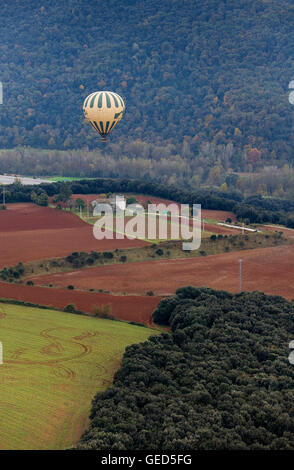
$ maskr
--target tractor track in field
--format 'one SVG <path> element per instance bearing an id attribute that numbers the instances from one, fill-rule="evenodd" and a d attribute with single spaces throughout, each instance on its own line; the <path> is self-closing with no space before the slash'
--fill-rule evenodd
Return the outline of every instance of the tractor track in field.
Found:
<path id="1" fill-rule="evenodd" d="M 76 373 L 71 369 L 62 365 L 57 365 L 59 366 L 54 367 L 52 371 L 55 376 L 59 378 L 70 380 L 74 380 L 76 376 Z"/>
<path id="2" fill-rule="evenodd" d="M 58 364 L 76 359 L 79 359 L 93 352 L 91 346 L 85 344 L 80 342 L 72 341 L 72 344 L 77 345 L 83 350 L 80 353 L 72 355 L 68 357 L 64 357 L 46 360 L 42 361 L 38 360 L 23 360 L 7 359 L 6 363 L 10 364 L 35 365 L 53 365 Z M 63 328 L 49 328 L 41 331 L 40 335 L 47 340 L 54 341 L 47 346 L 41 349 L 41 354 L 48 355 L 52 354 L 52 351 L 58 351 L 56 352 L 65 351 L 61 343 L 57 341 L 55 337 L 48 333 L 54 330 L 69 329 L 65 327 Z"/>

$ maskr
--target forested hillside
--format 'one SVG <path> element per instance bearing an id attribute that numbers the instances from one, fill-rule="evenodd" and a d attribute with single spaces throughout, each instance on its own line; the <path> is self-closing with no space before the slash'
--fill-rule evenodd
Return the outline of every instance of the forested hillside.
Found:
<path id="1" fill-rule="evenodd" d="M 19 145 L 53 149 L 98 148 L 100 144 L 93 130 L 83 119 L 81 108 L 84 98 L 95 89 L 111 89 L 121 94 L 125 101 L 127 112 L 112 136 L 107 148 L 108 154 L 155 160 L 163 158 L 184 161 L 197 160 L 198 171 L 196 184 L 209 177 L 205 172 L 211 170 L 211 184 L 222 184 L 222 175 L 231 168 L 236 171 L 254 171 L 266 163 L 275 164 L 292 160 L 293 154 L 293 110 L 288 101 L 288 82 L 294 78 L 293 39 L 294 4 L 286 0 L 206 0 L 199 2 L 192 0 L 132 0 L 126 1 L 110 0 L 106 3 L 99 0 L 36 0 L 12 0 L 1 4 L 2 21 L 0 27 L 0 52 L 4 102 L 0 110 L 0 147 L 9 148 Z"/>
<path id="2" fill-rule="evenodd" d="M 127 348 L 121 367 L 114 377 L 113 385 L 104 392 L 98 394 L 93 401 L 90 429 L 83 434 L 78 449 L 148 449 L 181 451 L 186 450 L 236 449 L 243 450 L 262 449 L 267 450 L 294 449 L 294 394 L 293 390 L 294 368 L 288 361 L 288 345 L 294 334 L 294 305 L 281 297 L 268 296 L 257 292 L 234 295 L 226 292 L 203 288 L 186 287 L 178 289 L 175 296 L 162 300 L 153 315 L 154 321 L 171 326 L 172 333 L 150 338 L 147 342 Z"/>

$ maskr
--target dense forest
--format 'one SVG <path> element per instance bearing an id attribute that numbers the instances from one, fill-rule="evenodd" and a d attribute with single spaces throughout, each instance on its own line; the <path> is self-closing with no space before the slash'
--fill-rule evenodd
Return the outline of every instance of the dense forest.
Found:
<path id="1" fill-rule="evenodd" d="M 294 20 L 294 4 L 287 0 L 206 0 L 199 2 L 191 0 L 135 0 L 129 1 L 109 0 L 106 7 L 101 0 L 49 0 L 45 1 L 14 0 L 1 3 L 1 13 L 5 19 L 0 26 L 0 48 L 1 68 L 0 79 L 3 84 L 3 102 L 0 115 L 0 147 L 4 149 L 18 146 L 62 150 L 100 148 L 101 159 L 97 166 L 86 165 L 85 176 L 114 176 L 106 163 L 106 175 L 100 173 L 104 154 L 112 158 L 111 164 L 115 167 L 118 159 L 125 172 L 130 170 L 134 160 L 141 160 L 138 166 L 152 178 L 152 172 L 156 174 L 160 165 L 167 169 L 169 184 L 178 179 L 195 185 L 205 182 L 218 185 L 227 184 L 224 177 L 229 171 L 254 172 L 266 166 L 281 167 L 293 160 L 293 109 L 288 100 L 288 85 L 294 74 L 292 25 Z M 103 150 L 92 128 L 84 121 L 81 108 L 84 98 L 91 92 L 98 89 L 111 89 L 121 94 L 126 103 L 126 115 L 110 138 L 109 144 Z M 265 191 L 263 180 L 259 185 L 259 192 Z M 32 174 L 44 172 L 37 167 Z"/>
<path id="2" fill-rule="evenodd" d="M 172 334 L 165 333 L 159 336 L 150 337 L 148 341 L 127 348 L 120 368 L 114 376 L 113 385 L 103 392 L 98 393 L 93 401 L 90 426 L 83 435 L 77 449 L 171 450 L 175 451 L 223 449 L 245 450 L 260 449 L 269 450 L 294 449 L 294 368 L 288 361 L 289 350 L 288 345 L 294 335 L 294 304 L 278 296 L 267 296 L 259 292 L 235 294 L 204 288 L 187 287 L 178 289 L 175 296 L 162 300 L 153 315 L 154 321 L 170 326 Z"/>
<path id="3" fill-rule="evenodd" d="M 50 197 L 55 196 L 70 207 L 71 194 L 90 194 L 133 193 L 151 195 L 175 201 L 182 204 L 201 204 L 203 209 L 209 209 L 229 211 L 233 211 L 239 220 L 245 224 L 256 223 L 272 223 L 285 225 L 294 229 L 294 200 L 275 198 L 265 198 L 259 195 L 243 198 L 237 191 L 215 191 L 203 188 L 196 191 L 188 191 L 173 185 L 162 185 L 155 183 L 137 180 L 97 178 L 95 179 L 64 182 L 44 183 L 38 186 L 22 185 L 19 180 L 5 188 L 5 202 L 34 202 L 40 205 L 48 205 Z M 0 200 L 3 201 L 3 188 L 0 187 Z"/>

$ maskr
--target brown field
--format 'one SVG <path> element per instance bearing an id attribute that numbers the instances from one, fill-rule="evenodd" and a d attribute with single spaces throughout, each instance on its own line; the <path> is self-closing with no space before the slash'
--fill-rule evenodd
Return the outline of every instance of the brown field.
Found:
<path id="1" fill-rule="evenodd" d="M 35 303 L 42 305 L 47 305 L 63 309 L 67 304 L 74 303 L 77 309 L 82 310 L 88 313 L 93 313 L 95 306 L 110 305 L 111 310 L 110 314 L 117 318 L 128 321 L 134 321 L 146 324 L 151 324 L 151 314 L 156 307 L 160 299 L 158 297 L 138 296 L 123 296 L 93 293 L 63 289 L 55 289 L 43 287 L 20 285 L 0 282 L 0 298 L 20 300 Z"/>
<path id="2" fill-rule="evenodd" d="M 33 281 L 45 285 L 51 283 L 55 286 L 63 286 L 71 284 L 80 289 L 104 289 L 117 293 L 125 292 L 129 294 L 143 294 L 150 289 L 157 295 L 173 294 L 178 287 L 187 285 L 204 286 L 236 292 L 238 288 L 239 257 L 243 259 L 243 290 L 249 291 L 258 290 L 275 295 L 281 295 L 289 299 L 294 298 L 294 245 L 288 245 L 271 248 L 255 249 L 187 259 L 159 260 L 97 267 L 64 273 L 41 276 Z"/>
<path id="3" fill-rule="evenodd" d="M 125 238 L 121 240 L 96 240 L 92 234 L 93 227 L 83 221 L 73 214 L 63 211 L 46 207 L 41 207 L 28 203 L 23 203 L 19 204 L 7 204 L 7 211 L 0 211 L 0 267 L 16 264 L 20 261 L 25 262 L 35 260 L 65 256 L 75 251 L 105 251 L 112 250 L 116 248 L 125 248 L 143 246 L 148 244 L 141 240 L 129 240 Z"/>

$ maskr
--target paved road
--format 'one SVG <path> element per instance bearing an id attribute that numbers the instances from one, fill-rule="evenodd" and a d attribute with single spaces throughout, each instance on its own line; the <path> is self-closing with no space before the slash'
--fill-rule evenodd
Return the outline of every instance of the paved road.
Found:
<path id="1" fill-rule="evenodd" d="M 38 185 L 42 183 L 50 183 L 53 181 L 43 180 L 38 178 L 24 177 L 20 177 L 17 177 L 22 183 L 24 185 Z M 16 177 L 15 176 L 10 176 L 0 175 L 0 184 L 12 184 L 15 180 Z"/>

